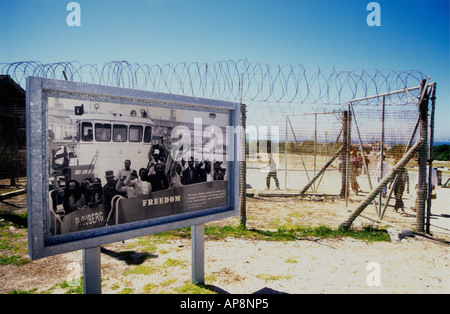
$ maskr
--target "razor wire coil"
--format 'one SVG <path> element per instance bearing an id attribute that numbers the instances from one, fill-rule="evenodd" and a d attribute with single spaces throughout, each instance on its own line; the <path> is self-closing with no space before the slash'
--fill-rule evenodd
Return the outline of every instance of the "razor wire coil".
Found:
<path id="1" fill-rule="evenodd" d="M 21 86 L 25 85 L 26 77 L 33 76 L 56 79 L 64 79 L 64 73 L 68 80 L 82 82 L 181 95 L 235 101 L 252 102 L 280 103 L 293 104 L 299 103 L 322 104 L 342 104 L 352 99 L 399 90 L 409 86 L 418 86 L 425 75 L 419 71 L 369 70 L 339 71 L 334 68 L 306 67 L 300 64 L 294 65 L 270 65 L 244 59 L 237 61 L 228 60 L 212 63 L 184 62 L 176 64 L 152 65 L 132 63 L 125 61 L 110 61 L 101 66 L 93 64 L 81 64 L 77 61 L 50 63 L 45 64 L 35 61 L 24 61 L 9 63 L 0 63 L 0 74 L 9 75 Z M 396 102 L 405 102 L 400 97 Z"/>

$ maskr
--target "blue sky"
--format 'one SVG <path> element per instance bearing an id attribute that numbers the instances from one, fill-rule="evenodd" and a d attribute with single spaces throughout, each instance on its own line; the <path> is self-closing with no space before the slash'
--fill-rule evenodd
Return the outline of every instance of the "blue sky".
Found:
<path id="1" fill-rule="evenodd" d="M 338 70 L 372 69 L 419 70 L 437 83 L 436 140 L 450 139 L 450 128 L 448 123 L 450 116 L 449 78 L 450 74 L 449 37 L 449 0 L 380 0 L 381 16 L 381 27 L 369 27 L 366 22 L 368 0 L 298 0 L 294 1 L 240 0 L 119 0 L 78 0 L 81 7 L 81 27 L 69 27 L 66 23 L 68 0 L 0 0 L 0 62 L 9 62 L 31 60 L 46 63 L 77 60 L 82 64 L 103 64 L 108 61 L 119 60 L 150 65 L 183 62 L 213 63 L 217 61 L 247 59 L 251 62 L 274 64 L 300 64 L 307 66 L 334 67 Z"/>

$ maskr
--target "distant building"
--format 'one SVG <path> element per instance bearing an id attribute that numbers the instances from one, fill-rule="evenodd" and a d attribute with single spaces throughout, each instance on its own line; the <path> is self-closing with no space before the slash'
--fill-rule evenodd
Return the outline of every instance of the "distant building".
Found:
<path id="1" fill-rule="evenodd" d="M 26 103 L 26 95 L 25 90 L 18 85 L 9 75 L 0 75 L 0 179 L 9 178 L 12 185 L 16 184 L 18 177 L 26 176 L 26 115 L 25 111 Z"/>

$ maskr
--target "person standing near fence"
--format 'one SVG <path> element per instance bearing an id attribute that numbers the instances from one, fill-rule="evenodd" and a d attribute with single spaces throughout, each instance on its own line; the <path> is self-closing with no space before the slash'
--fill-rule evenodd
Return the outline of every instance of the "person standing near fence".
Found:
<path id="1" fill-rule="evenodd" d="M 273 160 L 273 156 L 270 152 L 269 157 L 269 163 L 266 167 L 270 168 L 269 169 L 269 172 L 266 178 L 266 183 L 267 189 L 270 189 L 270 184 L 271 178 L 273 178 L 275 182 L 276 186 L 276 189 L 280 189 L 279 184 L 279 182 L 277 176 L 277 165 L 274 159 Z"/>
<path id="2" fill-rule="evenodd" d="M 401 211 L 401 215 L 406 215 L 405 211 L 404 210 L 404 203 L 402 199 L 404 191 L 405 191 L 405 187 L 408 194 L 410 193 L 410 184 L 408 170 L 407 172 L 406 168 L 402 168 L 397 174 L 396 178 L 393 183 L 392 180 L 389 185 L 389 189 L 391 188 L 392 184 L 393 184 L 393 189 L 395 198 L 394 211 L 398 211 L 399 208 Z M 396 164 L 397 164 L 400 159 L 396 159 Z"/>
<path id="3" fill-rule="evenodd" d="M 349 172 L 350 178 L 351 187 L 357 196 L 360 187 L 357 181 L 357 176 L 359 176 L 360 172 L 360 163 L 357 158 L 357 154 L 356 150 L 352 150 L 350 154 L 350 174 Z"/>

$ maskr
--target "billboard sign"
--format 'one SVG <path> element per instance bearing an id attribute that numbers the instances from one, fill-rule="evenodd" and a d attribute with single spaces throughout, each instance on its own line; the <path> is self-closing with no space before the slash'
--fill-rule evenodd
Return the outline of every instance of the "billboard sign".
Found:
<path id="1" fill-rule="evenodd" d="M 183 227 L 190 226 L 237 215 L 239 168 L 240 106 L 236 103 L 58 80 L 29 77 L 27 81 L 27 137 L 29 252 L 33 259 Z"/>

